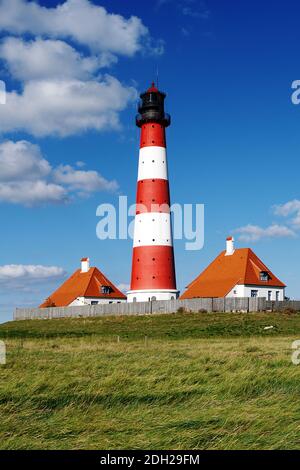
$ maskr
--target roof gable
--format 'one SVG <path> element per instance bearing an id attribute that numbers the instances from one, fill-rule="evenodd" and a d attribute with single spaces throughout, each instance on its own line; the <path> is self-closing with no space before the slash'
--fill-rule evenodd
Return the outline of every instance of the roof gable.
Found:
<path id="1" fill-rule="evenodd" d="M 285 284 L 280 281 L 257 256 L 251 249 L 248 249 L 248 260 L 243 284 L 250 285 L 272 286 L 281 287 L 285 287 Z M 269 276 L 269 281 L 260 281 L 260 272 L 267 272 Z"/>

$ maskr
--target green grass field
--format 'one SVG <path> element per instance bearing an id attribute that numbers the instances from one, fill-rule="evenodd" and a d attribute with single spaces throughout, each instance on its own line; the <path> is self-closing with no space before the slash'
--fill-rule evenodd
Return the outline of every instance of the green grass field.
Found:
<path id="1" fill-rule="evenodd" d="M 0 366 L 0 410 L 1 416 L 0 449 L 293 449 L 300 448 L 300 368 L 291 363 L 291 342 L 300 338 L 300 314 L 174 314 L 164 315 L 11 322 L 0 326 L 0 338 L 7 344 L 7 364 Z M 269 330 L 263 328 L 270 325 L 275 327 Z"/>

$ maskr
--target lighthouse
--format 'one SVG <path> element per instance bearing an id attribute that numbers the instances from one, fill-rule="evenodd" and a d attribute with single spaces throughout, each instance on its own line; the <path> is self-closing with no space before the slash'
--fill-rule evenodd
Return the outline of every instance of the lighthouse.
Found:
<path id="1" fill-rule="evenodd" d="M 140 144 L 134 234 L 131 281 L 130 291 L 126 294 L 128 302 L 158 300 L 165 300 L 176 299 L 179 293 L 176 288 L 176 282 L 171 219 L 170 208 L 170 199 L 166 145 L 166 134 L 165 130 L 170 124 L 170 117 L 164 110 L 165 93 L 160 92 L 153 82 L 151 87 L 145 92 L 140 95 L 141 100 L 138 109 L 138 114 L 136 118 L 136 124 L 140 129 Z"/>

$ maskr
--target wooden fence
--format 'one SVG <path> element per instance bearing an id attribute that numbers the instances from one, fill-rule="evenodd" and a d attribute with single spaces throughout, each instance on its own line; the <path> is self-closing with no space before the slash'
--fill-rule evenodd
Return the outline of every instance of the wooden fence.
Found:
<path id="1" fill-rule="evenodd" d="M 300 301 L 288 301 L 272 302 L 268 301 L 264 298 L 198 298 L 200 299 L 182 300 L 158 301 L 144 302 L 104 304 L 68 307 L 58 307 L 42 309 L 34 308 L 17 308 L 14 314 L 14 320 L 41 319 L 67 318 L 69 317 L 73 318 L 118 315 L 141 315 L 162 313 L 160 314 L 175 313 L 179 310 L 190 312 L 208 313 L 219 312 L 241 312 L 282 311 L 289 309 L 300 311 Z"/>

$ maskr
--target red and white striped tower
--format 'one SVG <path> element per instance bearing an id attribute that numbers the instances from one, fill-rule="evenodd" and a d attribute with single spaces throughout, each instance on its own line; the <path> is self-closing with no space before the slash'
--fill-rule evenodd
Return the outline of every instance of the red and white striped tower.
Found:
<path id="1" fill-rule="evenodd" d="M 154 84 L 144 93 L 142 93 L 136 123 L 141 130 L 137 192 L 137 204 L 135 221 L 131 283 L 131 288 L 127 295 L 127 302 L 155 300 L 167 300 L 177 298 L 179 293 L 176 288 L 176 282 L 170 209 L 170 200 L 166 148 L 165 128 L 170 125 L 170 116 L 165 113 L 164 106 L 165 94 L 157 89 Z"/>

